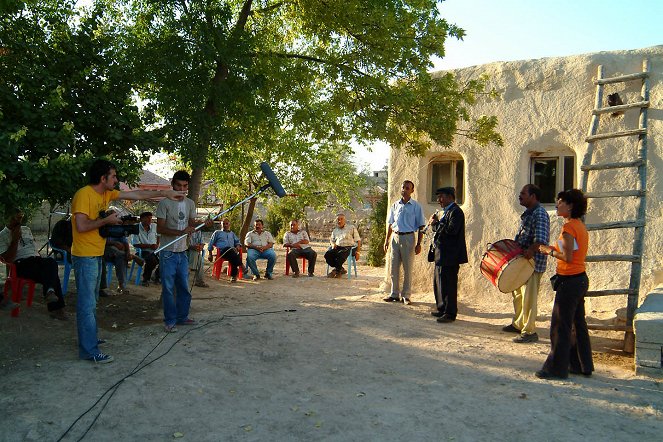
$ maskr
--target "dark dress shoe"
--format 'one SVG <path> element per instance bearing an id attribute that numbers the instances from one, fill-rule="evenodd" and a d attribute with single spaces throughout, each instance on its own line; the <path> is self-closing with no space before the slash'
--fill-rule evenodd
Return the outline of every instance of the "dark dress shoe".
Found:
<path id="1" fill-rule="evenodd" d="M 542 369 L 534 373 L 537 378 L 544 379 L 565 379 L 568 377 L 566 376 L 560 376 L 546 371 Z"/>
<path id="2" fill-rule="evenodd" d="M 590 372 L 583 372 L 579 370 L 571 369 L 570 368 L 569 373 L 576 375 L 581 375 L 585 377 L 591 377 L 592 373 Z"/>
<path id="3" fill-rule="evenodd" d="M 502 327 L 502 331 L 507 332 L 520 334 L 521 332 L 521 330 L 517 328 L 512 324 L 509 324 L 509 325 Z"/>
<path id="4" fill-rule="evenodd" d="M 385 298 L 383 298 L 383 301 L 388 302 L 400 302 L 400 299 L 398 298 L 396 298 L 389 296 Z"/>
<path id="5" fill-rule="evenodd" d="M 443 316 L 444 314 L 443 312 L 437 311 L 433 311 L 429 313 L 432 315 L 430 316 L 438 317 L 438 318 Z"/>
<path id="6" fill-rule="evenodd" d="M 437 319 L 437 322 L 442 323 L 450 323 L 455 321 L 455 317 L 454 319 L 452 316 L 445 314 L 443 315 Z"/>

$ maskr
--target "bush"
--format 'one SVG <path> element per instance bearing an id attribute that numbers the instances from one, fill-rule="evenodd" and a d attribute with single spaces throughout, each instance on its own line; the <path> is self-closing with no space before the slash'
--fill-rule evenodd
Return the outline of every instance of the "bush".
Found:
<path id="1" fill-rule="evenodd" d="M 385 252 L 383 247 L 386 233 L 386 221 L 388 209 L 388 194 L 386 191 L 377 203 L 370 217 L 371 221 L 370 230 L 370 241 L 368 246 L 367 261 L 368 265 L 376 267 L 382 267 L 385 263 Z"/>

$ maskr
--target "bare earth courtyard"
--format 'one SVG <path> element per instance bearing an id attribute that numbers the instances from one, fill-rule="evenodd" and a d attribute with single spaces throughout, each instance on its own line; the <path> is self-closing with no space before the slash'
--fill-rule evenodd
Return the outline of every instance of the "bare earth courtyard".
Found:
<path id="1" fill-rule="evenodd" d="M 591 334 L 597 373 L 590 378 L 574 376 L 565 381 L 542 381 L 533 376 L 548 352 L 549 315 L 539 315 L 539 343 L 523 345 L 511 342 L 512 336 L 499 330 L 510 318 L 510 300 L 496 292 L 481 304 L 466 304 L 460 294 L 460 316 L 454 324 L 438 324 L 429 314 L 434 302 L 431 292 L 414 294 L 412 306 L 386 304 L 380 286 L 384 270 L 360 266 L 358 279 L 324 279 L 325 266 L 318 263 L 317 277 L 294 279 L 283 275 L 283 258 L 280 252 L 274 281 L 242 281 L 232 286 L 224 276 L 218 281 L 208 277 L 210 287 L 193 289 L 192 316 L 200 322 L 196 327 L 179 327 L 179 333 L 167 334 L 161 330 L 160 287 L 131 287 L 131 294 L 101 299 L 98 306 L 99 336 L 109 341 L 100 348 L 115 357 L 113 364 L 96 364 L 77 360 L 75 317 L 75 286 L 72 282 L 67 299 L 71 318 L 67 323 L 50 319 L 38 295 L 32 309 L 23 308 L 20 318 L 11 318 L 5 311 L 0 317 L 1 394 L 0 399 L 0 439 L 4 441 L 57 440 L 98 398 L 102 400 L 73 426 L 62 440 L 158 440 L 218 441 L 313 440 L 360 441 L 366 440 L 543 441 L 575 440 L 620 441 L 660 441 L 663 430 L 663 385 L 653 379 L 634 376 L 631 358 L 619 353 L 621 334 Z"/>

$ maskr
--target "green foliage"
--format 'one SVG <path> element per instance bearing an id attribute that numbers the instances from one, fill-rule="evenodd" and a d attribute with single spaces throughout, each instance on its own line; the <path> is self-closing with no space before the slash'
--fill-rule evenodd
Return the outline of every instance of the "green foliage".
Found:
<path id="1" fill-rule="evenodd" d="M 17 203 L 25 207 L 34 207 L 46 199 L 52 204 L 62 203 L 71 198 L 76 190 L 86 183 L 84 173 L 94 157 L 108 157 L 117 164 L 122 178 L 130 183 L 137 181 L 142 164 L 146 161 L 148 150 L 157 148 L 160 138 L 159 132 L 144 129 L 151 121 L 140 114 L 133 100 L 131 73 L 127 69 L 115 44 L 115 30 L 105 25 L 102 11 L 98 10 L 82 15 L 76 9 L 74 0 L 38 0 L 14 3 L 14 9 L 0 17 L 0 176 L 0 185 L 3 189 L 0 199 L 0 209 Z"/>
<path id="2" fill-rule="evenodd" d="M 434 142 L 447 147 L 457 133 L 470 137 L 480 144 L 501 143 L 490 120 L 470 122 L 468 109 L 483 92 L 486 80 L 479 79 L 460 86 L 453 75 L 430 76 L 431 57 L 444 55 L 444 43 L 447 37 L 462 38 L 465 31 L 439 17 L 438 0 L 299 0 L 288 2 L 253 2 L 242 0 L 222 0 L 165 2 L 158 0 L 116 2 L 117 27 L 125 26 L 122 45 L 128 49 L 126 59 L 133 64 L 141 96 L 161 119 L 172 150 L 178 152 L 194 171 L 190 195 L 198 197 L 200 180 L 206 177 L 250 191 L 259 185 L 257 164 L 262 160 L 287 171 L 294 184 L 311 175 L 317 184 L 345 196 L 352 185 L 343 169 L 334 167 L 334 161 L 349 159 L 353 142 L 366 143 L 382 140 L 413 155 L 422 155 Z M 461 130 L 458 121 L 467 122 Z"/>
<path id="3" fill-rule="evenodd" d="M 289 226 L 290 221 L 297 220 L 301 223 L 306 222 L 305 202 L 297 197 L 288 197 L 281 199 L 271 199 L 267 205 L 267 213 L 265 218 L 266 227 L 275 237 L 276 243 L 283 243 L 283 237 L 290 227 Z"/>
<path id="4" fill-rule="evenodd" d="M 384 243 L 386 235 L 386 221 L 389 207 L 388 200 L 388 192 L 384 192 L 381 198 L 377 203 L 371 215 L 370 236 L 370 241 L 368 245 L 367 260 L 368 264 L 375 267 L 382 267 L 385 263 L 385 258 Z"/>

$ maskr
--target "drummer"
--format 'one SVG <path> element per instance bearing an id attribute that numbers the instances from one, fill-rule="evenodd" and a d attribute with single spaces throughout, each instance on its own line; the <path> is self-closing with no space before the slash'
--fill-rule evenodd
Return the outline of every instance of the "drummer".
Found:
<path id="1" fill-rule="evenodd" d="M 546 268 L 547 255 L 538 251 L 539 245 L 547 245 L 550 237 L 550 221 L 547 212 L 540 204 L 541 189 L 533 184 L 527 184 L 521 190 L 519 196 L 519 204 L 527 208 L 521 216 L 520 227 L 515 239 L 523 249 L 525 258 L 529 259 L 533 257 L 535 262 L 534 272 L 525 284 L 512 293 L 514 309 L 514 315 L 511 323 L 501 329 L 506 332 L 518 333 L 519 335 L 512 340 L 517 343 L 527 343 L 539 341 L 536 331 L 537 301 L 540 282 L 542 275 Z"/>

